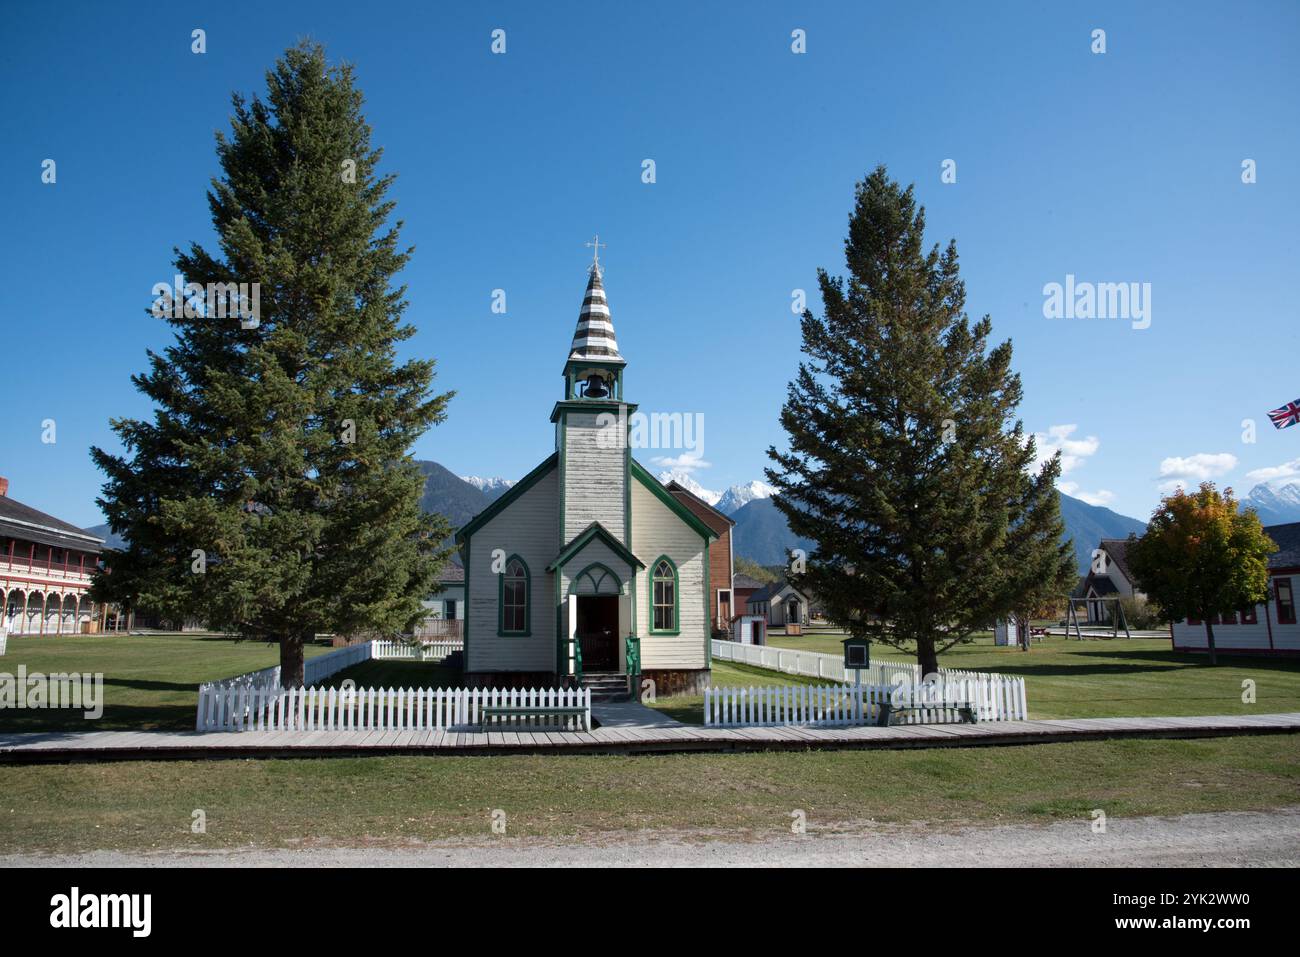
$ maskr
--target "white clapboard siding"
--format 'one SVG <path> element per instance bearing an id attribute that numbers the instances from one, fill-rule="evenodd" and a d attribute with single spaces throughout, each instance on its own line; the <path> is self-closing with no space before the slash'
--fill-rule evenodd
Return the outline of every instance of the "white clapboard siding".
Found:
<path id="1" fill-rule="evenodd" d="M 578 717 L 532 716 L 496 720 L 494 729 L 530 731 L 536 729 L 589 731 L 591 727 L 589 689 L 392 689 L 281 688 L 259 687 L 204 688 L 199 692 L 198 731 L 405 731 L 465 729 L 479 730 L 483 706 L 534 708 L 579 707 L 585 711 Z"/>
<path id="2" fill-rule="evenodd" d="M 949 720 L 954 705 L 971 701 L 980 722 L 1025 720 L 1027 716 L 1024 679 L 992 675 L 918 683 L 724 688 L 705 689 L 705 725 L 728 727 L 794 725 L 826 727 L 872 724 L 879 719 L 881 703 L 891 700 L 895 707 L 923 708 L 900 715 L 900 722 L 911 724 L 933 723 Z"/>

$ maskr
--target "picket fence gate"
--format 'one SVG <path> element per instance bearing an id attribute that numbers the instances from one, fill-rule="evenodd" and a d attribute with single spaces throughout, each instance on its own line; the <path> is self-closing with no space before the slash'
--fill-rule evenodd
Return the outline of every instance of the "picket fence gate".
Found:
<path id="1" fill-rule="evenodd" d="M 479 730 L 484 706 L 523 708 L 583 708 L 580 716 L 523 716 L 509 718 L 505 730 L 591 730 L 590 689 L 386 689 L 241 687 L 215 688 L 200 688 L 196 729 L 202 731 L 366 731 Z"/>
<path id="2" fill-rule="evenodd" d="M 797 725 L 820 727 L 836 727 L 876 724 L 882 703 L 889 701 L 896 707 L 919 708 L 900 715 L 899 724 L 920 724 L 944 721 L 955 703 L 971 701 L 979 722 L 1025 720 L 1027 715 L 1024 679 L 980 674 L 975 678 L 952 679 L 945 676 L 938 682 L 883 684 L 718 688 L 705 689 L 705 725 L 724 727 Z"/>

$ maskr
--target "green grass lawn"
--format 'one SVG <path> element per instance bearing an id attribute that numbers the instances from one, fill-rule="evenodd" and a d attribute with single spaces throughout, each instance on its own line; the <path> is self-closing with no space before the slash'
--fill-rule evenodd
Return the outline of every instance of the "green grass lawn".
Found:
<path id="1" fill-rule="evenodd" d="M 1293 735 L 1193 740 L 1099 742 L 959 750 L 612 756 L 382 757 L 321 760 L 145 762 L 0 767 L 0 853 L 118 848 L 128 850 L 329 844 L 371 846 L 450 838 L 490 838 L 490 813 L 499 807 L 508 815 L 508 835 L 591 841 L 619 832 L 683 830 L 702 839 L 788 836 L 791 810 L 803 809 L 812 833 L 923 821 L 929 826 L 1075 819 L 1086 835 L 1092 808 L 1114 817 L 1271 808 L 1296 804 L 1300 789 L 1300 750 Z M 191 834 L 192 811 L 206 811 L 207 834 Z"/>
<path id="2" fill-rule="evenodd" d="M 970 644 L 957 646 L 940 656 L 941 667 L 1024 676 L 1030 718 L 1228 714 L 1246 714 L 1300 711 L 1300 660 L 1220 655 L 1220 665 L 1211 667 L 1203 655 L 1173 653 L 1168 639 L 1067 640 L 1056 636 L 1034 643 L 1032 652 L 995 646 L 987 633 Z M 770 636 L 769 643 L 780 647 L 840 654 L 839 635 L 818 634 L 802 637 Z M 915 658 L 885 646 L 872 645 L 872 661 L 914 662 Z M 1252 705 L 1242 701 L 1243 681 L 1254 681 L 1256 700 Z"/>
<path id="3" fill-rule="evenodd" d="M 9 638 L 5 655 L 0 658 L 0 672 L 16 675 L 20 665 L 26 665 L 28 673 L 103 673 L 105 706 L 102 718 L 88 722 L 81 711 L 0 709 L 0 731 L 70 730 L 81 731 L 194 729 L 198 684 L 272 666 L 279 662 L 278 648 L 261 642 L 237 642 L 221 636 L 168 634 L 162 635 Z M 308 658 L 331 650 L 314 644 L 305 650 Z"/>
<path id="4" fill-rule="evenodd" d="M 732 662 L 714 660 L 712 672 L 712 682 L 715 687 L 744 687 L 789 686 L 831 684 L 817 679 L 783 673 Z M 646 704 L 684 723 L 703 724 L 703 695 L 678 695 L 660 698 Z"/>
<path id="5" fill-rule="evenodd" d="M 320 682 L 317 687 L 340 687 L 345 680 L 352 680 L 358 689 L 420 689 L 456 688 L 462 686 L 460 669 L 446 667 L 441 662 L 406 660 L 368 660 L 341 671 Z"/>

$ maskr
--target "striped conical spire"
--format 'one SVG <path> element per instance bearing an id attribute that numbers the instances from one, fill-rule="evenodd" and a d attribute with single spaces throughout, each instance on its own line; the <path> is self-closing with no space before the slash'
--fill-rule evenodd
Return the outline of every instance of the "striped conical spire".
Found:
<path id="1" fill-rule="evenodd" d="M 590 270 L 590 276 L 569 356 L 569 360 L 598 360 L 606 362 L 625 362 L 619 352 L 609 309 L 602 284 L 600 267 L 594 263 Z"/>

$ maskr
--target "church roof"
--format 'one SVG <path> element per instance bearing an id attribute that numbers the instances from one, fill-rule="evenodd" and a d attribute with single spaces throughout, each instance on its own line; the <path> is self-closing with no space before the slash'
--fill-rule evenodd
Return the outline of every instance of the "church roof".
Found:
<path id="1" fill-rule="evenodd" d="M 598 538 L 617 555 L 634 568 L 644 568 L 645 564 L 627 547 L 598 522 L 593 521 L 569 543 L 562 548 L 559 554 L 547 567 L 547 571 L 554 571 L 561 567 L 586 546 L 593 538 Z"/>
<path id="2" fill-rule="evenodd" d="M 600 266 L 593 264 L 590 270 L 590 277 L 571 347 L 569 361 L 595 360 L 610 363 L 621 363 L 625 361 L 620 354 L 602 282 Z"/>

